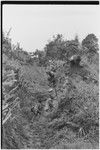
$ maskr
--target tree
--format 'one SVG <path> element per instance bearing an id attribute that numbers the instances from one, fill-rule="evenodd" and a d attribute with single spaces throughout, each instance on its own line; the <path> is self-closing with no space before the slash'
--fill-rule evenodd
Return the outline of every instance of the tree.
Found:
<path id="1" fill-rule="evenodd" d="M 79 53 L 79 42 L 75 39 L 76 40 L 66 41 L 66 55 L 68 58 L 72 56 L 73 55 L 75 55 Z"/>
<path id="2" fill-rule="evenodd" d="M 10 46 L 12 46 L 11 43 L 11 38 L 9 38 L 9 32 L 6 36 L 5 33 L 3 31 L 2 36 L 2 49 L 3 53 L 7 54 L 8 56 L 9 52 L 11 52 L 12 47 Z"/>
<path id="3" fill-rule="evenodd" d="M 79 39 L 77 34 L 75 37 L 75 41 L 78 43 L 79 43 Z"/>
<path id="4" fill-rule="evenodd" d="M 47 58 L 45 56 L 45 51 L 42 51 L 37 49 L 34 53 L 35 58 L 39 59 L 38 60 L 39 66 L 45 66 L 47 61 Z"/>
<path id="5" fill-rule="evenodd" d="M 48 43 L 45 48 L 46 53 L 46 57 L 48 57 L 50 59 L 59 59 L 61 54 L 63 50 L 64 41 L 62 35 L 60 34 L 55 35 L 57 36 L 53 36 L 53 40 Z"/>
<path id="6" fill-rule="evenodd" d="M 85 48 L 87 48 L 88 52 L 97 52 L 99 50 L 98 39 L 94 34 L 88 34 L 85 39 L 83 39 L 82 43 L 82 47 Z"/>
<path id="7" fill-rule="evenodd" d="M 74 40 L 66 41 L 63 39 L 62 35 L 59 35 L 59 33 L 56 37 L 54 36 L 53 40 L 48 43 L 45 48 L 46 50 L 46 57 L 48 57 L 50 59 L 65 60 L 69 58 L 67 57 L 71 57 L 73 54 L 77 54 L 79 51 L 79 43 L 78 36 L 76 36 Z"/>

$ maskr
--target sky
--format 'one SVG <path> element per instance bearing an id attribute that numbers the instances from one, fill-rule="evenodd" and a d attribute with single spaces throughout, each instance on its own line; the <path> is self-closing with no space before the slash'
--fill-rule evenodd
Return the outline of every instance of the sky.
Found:
<path id="1" fill-rule="evenodd" d="M 79 36 L 79 40 L 82 41 L 88 34 L 93 33 L 99 38 L 100 38 L 100 9 L 99 5 L 9 5 L 5 4 L 4 6 L 3 4 L 3 30 L 5 33 L 9 31 L 10 27 L 11 28 L 10 35 L 13 44 L 15 44 L 19 42 L 21 46 L 25 51 L 32 52 L 36 50 L 36 49 L 43 50 L 43 49 L 50 39 L 52 39 L 53 35 L 60 34 L 62 34 L 66 40 L 70 40 L 74 38 L 77 34 Z"/>

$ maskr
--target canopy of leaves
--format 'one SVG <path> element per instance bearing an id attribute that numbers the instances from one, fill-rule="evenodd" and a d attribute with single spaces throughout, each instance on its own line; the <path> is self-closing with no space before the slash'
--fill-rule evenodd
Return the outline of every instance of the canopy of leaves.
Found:
<path id="1" fill-rule="evenodd" d="M 77 37 L 76 36 L 75 40 L 67 41 L 64 40 L 62 35 L 58 34 L 57 36 L 54 36 L 53 40 L 48 43 L 45 48 L 46 52 L 46 57 L 49 59 L 66 60 L 66 59 L 74 54 L 77 54 L 79 51 L 79 42 Z"/>
<path id="2" fill-rule="evenodd" d="M 84 40 L 83 38 L 82 45 L 83 47 L 87 48 L 87 51 L 91 53 L 93 52 L 97 52 L 99 49 L 98 41 L 97 37 L 93 34 L 88 34 Z"/>

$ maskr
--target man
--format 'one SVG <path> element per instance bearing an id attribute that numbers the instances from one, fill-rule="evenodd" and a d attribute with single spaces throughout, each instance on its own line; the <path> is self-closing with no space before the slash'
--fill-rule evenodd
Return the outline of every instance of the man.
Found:
<path id="1" fill-rule="evenodd" d="M 49 71 L 46 73 L 50 76 L 48 78 L 49 84 L 50 86 L 55 87 L 56 86 L 56 82 L 55 73 L 53 71 Z"/>
<path id="2" fill-rule="evenodd" d="M 44 111 L 46 112 L 50 111 L 48 112 L 51 112 L 53 108 L 53 99 L 49 98 L 48 98 L 45 103 Z"/>
<path id="3" fill-rule="evenodd" d="M 81 58 L 79 55 L 73 55 L 70 59 L 71 66 L 76 65 L 78 66 L 80 64 Z"/>
<path id="4" fill-rule="evenodd" d="M 36 103 L 31 109 L 31 113 L 32 112 L 35 114 L 33 115 L 37 115 L 41 113 L 41 104 L 40 103 Z"/>

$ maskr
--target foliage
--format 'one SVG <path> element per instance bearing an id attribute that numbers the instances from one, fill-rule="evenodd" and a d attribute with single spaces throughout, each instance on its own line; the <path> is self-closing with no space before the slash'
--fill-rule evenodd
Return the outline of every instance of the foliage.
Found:
<path id="1" fill-rule="evenodd" d="M 46 57 L 49 59 L 57 59 L 64 60 L 68 59 L 68 57 L 72 56 L 74 54 L 78 53 L 79 49 L 79 44 L 78 37 L 75 38 L 75 40 L 67 41 L 66 42 L 63 38 L 63 36 L 58 34 L 56 37 L 54 36 L 53 40 L 48 43 L 45 48 L 46 52 Z"/>
<path id="2" fill-rule="evenodd" d="M 83 47 L 87 48 L 88 52 L 92 53 L 93 52 L 97 52 L 99 50 L 98 41 L 97 37 L 93 34 L 88 34 L 84 40 L 83 38 L 82 45 Z"/>
<path id="3" fill-rule="evenodd" d="M 98 53 L 95 53 L 90 62 L 89 56 L 92 51 L 89 51 L 91 46 L 94 51 L 96 50 L 91 41 L 97 42 L 96 37 L 92 35 L 86 37 L 82 42 L 82 46 L 79 41 L 77 35 L 74 40 L 69 41 L 65 41 L 62 36 L 58 34 L 57 36 L 53 37 L 53 40 L 48 43 L 45 47 L 43 51 L 38 50 L 34 52 L 34 57 L 33 58 L 26 52 L 21 48 L 19 44 L 13 48 L 10 38 L 3 36 L 3 45 L 2 49 L 3 54 L 2 69 L 2 134 L 2 148 L 7 149 L 18 149 L 23 148 L 30 149 L 47 148 L 45 149 L 54 148 L 71 148 L 69 149 L 78 148 L 98 148 L 99 138 L 99 100 L 98 96 L 99 92 L 98 84 L 99 78 L 99 62 Z M 79 54 L 81 58 L 80 66 L 71 66 L 69 58 L 75 54 Z M 55 86 L 51 86 L 47 72 L 54 72 L 54 77 L 56 80 Z M 85 47 L 88 49 L 88 53 L 84 51 Z M 89 43 L 85 41 L 90 41 Z"/>

